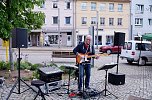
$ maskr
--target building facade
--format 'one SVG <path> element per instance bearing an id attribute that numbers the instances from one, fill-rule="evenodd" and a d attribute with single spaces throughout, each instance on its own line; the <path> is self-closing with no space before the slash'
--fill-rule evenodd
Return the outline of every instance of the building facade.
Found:
<path id="1" fill-rule="evenodd" d="M 134 37 L 143 35 L 148 33 L 152 33 L 152 0 L 131 0 L 131 34 L 133 38 L 131 39 L 134 39 Z"/>
<path id="2" fill-rule="evenodd" d="M 130 24 L 130 1 L 128 0 L 76 0 L 76 38 L 76 42 L 83 41 L 86 35 L 90 33 L 89 31 L 89 27 L 94 26 L 94 31 L 95 39 L 94 41 L 95 45 L 106 45 L 113 44 L 114 40 L 113 41 L 114 36 L 114 32 L 121 32 L 126 33 L 125 36 L 127 41 L 129 39 L 129 35 L 130 29 L 129 30 Z"/>
<path id="3" fill-rule="evenodd" d="M 32 30 L 31 35 L 30 33 L 29 39 L 31 46 L 35 46 L 34 44 L 36 44 L 36 46 L 41 46 L 39 45 L 50 46 L 73 46 L 74 32 L 74 17 L 73 19 L 74 13 L 74 5 L 73 0 L 45 0 L 44 4 L 40 7 L 35 6 L 34 11 L 40 11 L 44 13 L 45 14 L 45 18 L 44 23 L 45 23 L 42 27 L 42 29 L 38 30 Z"/>

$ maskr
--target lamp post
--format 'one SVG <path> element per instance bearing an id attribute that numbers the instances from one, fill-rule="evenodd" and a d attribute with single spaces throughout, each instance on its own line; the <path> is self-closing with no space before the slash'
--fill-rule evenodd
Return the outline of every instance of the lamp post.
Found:
<path id="1" fill-rule="evenodd" d="M 58 8 L 58 45 L 59 43 L 58 47 L 60 48 L 60 8 Z"/>
<path id="2" fill-rule="evenodd" d="M 97 50 L 98 48 L 98 10 L 97 13 L 96 18 L 97 16 L 96 20 L 97 18 L 96 22 L 96 26 L 97 38 Z"/>

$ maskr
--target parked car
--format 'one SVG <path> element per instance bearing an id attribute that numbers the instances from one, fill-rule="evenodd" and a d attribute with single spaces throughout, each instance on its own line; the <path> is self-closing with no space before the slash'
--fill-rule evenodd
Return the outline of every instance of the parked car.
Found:
<path id="1" fill-rule="evenodd" d="M 99 48 L 99 52 L 101 52 L 109 54 L 114 53 L 118 53 L 118 46 L 108 45 L 106 46 L 102 46 Z M 122 46 L 119 46 L 119 54 L 121 51 Z"/>
<path id="2" fill-rule="evenodd" d="M 131 63 L 135 62 L 139 62 L 139 65 L 145 65 L 147 61 L 148 62 L 152 62 L 152 55 L 151 46 L 151 42 L 145 41 L 137 41 L 131 40 L 133 41 L 129 41 L 125 42 L 125 43 L 121 51 L 120 59 L 121 58 L 123 59 L 124 57 L 127 61 L 127 62 L 131 64 Z"/>

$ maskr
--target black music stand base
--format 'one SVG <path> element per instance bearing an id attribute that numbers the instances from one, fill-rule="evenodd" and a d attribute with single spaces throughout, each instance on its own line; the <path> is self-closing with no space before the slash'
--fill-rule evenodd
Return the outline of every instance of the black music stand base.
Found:
<path id="1" fill-rule="evenodd" d="M 105 80 L 105 89 L 104 89 L 100 92 L 98 93 L 100 94 L 104 92 L 104 96 L 113 95 L 117 100 L 118 97 L 113 94 L 108 90 L 107 89 L 107 75 L 108 69 L 110 69 L 116 66 L 117 64 L 118 63 L 114 64 L 106 64 L 104 65 L 100 68 L 97 70 L 105 70 L 106 71 Z M 109 94 L 107 94 L 108 91 Z"/>
<path id="2" fill-rule="evenodd" d="M 102 90 L 99 94 L 103 93 L 104 91 L 104 96 L 112 95 L 117 99 L 119 97 L 116 96 L 108 90 L 107 89 L 107 71 L 109 70 L 104 70 L 106 71 L 105 80 L 105 89 Z M 109 94 L 107 94 L 108 91 Z"/>

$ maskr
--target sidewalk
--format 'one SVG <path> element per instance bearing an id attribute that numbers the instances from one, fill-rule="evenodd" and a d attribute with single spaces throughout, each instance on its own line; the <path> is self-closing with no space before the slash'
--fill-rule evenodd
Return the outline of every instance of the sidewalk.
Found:
<path id="1" fill-rule="evenodd" d="M 29 47 L 27 48 L 21 48 L 21 50 L 34 50 L 32 51 L 37 50 L 47 51 L 60 50 L 73 50 L 74 47 L 59 47 L 61 48 L 57 47 Z M 0 47 L 0 50 L 5 50 L 7 48 L 3 47 Z M 13 48 L 15 50 L 18 48 Z"/>

